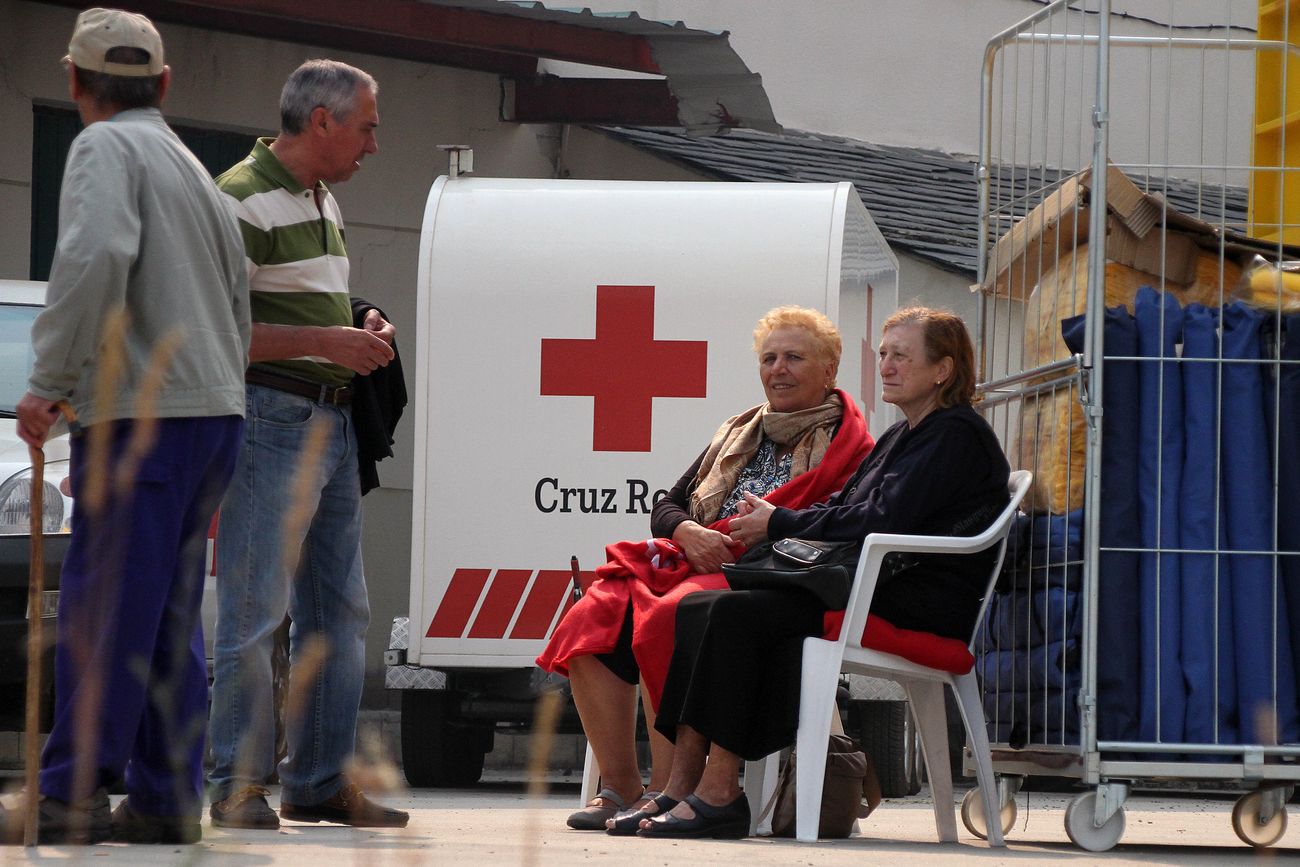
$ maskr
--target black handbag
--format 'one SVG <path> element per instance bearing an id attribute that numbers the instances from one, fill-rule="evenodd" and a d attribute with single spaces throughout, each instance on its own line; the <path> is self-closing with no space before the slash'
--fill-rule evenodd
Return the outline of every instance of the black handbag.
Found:
<path id="1" fill-rule="evenodd" d="M 722 570 L 732 588 L 737 590 L 760 589 L 797 589 L 811 593 L 829 610 L 839 610 L 846 607 L 862 546 L 861 542 L 830 542 L 792 538 L 788 538 L 750 548 L 733 564 L 724 564 Z"/>

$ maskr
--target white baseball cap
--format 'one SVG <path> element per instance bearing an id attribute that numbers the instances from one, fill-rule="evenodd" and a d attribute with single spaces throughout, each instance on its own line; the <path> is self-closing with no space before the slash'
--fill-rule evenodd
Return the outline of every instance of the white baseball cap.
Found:
<path id="1" fill-rule="evenodd" d="M 143 15 L 116 9 L 91 8 L 78 15 L 65 60 L 83 70 L 111 75 L 133 77 L 157 76 L 163 72 L 164 58 L 161 37 L 151 21 Z M 119 47 L 135 48 L 148 52 L 148 63 L 125 63 L 106 61 L 105 56 L 110 50 Z"/>

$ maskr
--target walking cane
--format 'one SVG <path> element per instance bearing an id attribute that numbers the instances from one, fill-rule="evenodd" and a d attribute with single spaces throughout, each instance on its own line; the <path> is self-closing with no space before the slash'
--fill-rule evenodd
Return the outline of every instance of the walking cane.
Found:
<path id="1" fill-rule="evenodd" d="M 39 719 L 43 649 L 43 620 L 44 558 L 43 547 L 44 453 L 42 449 L 29 446 L 32 466 L 29 525 L 31 530 L 28 607 L 28 642 L 24 748 L 25 788 L 27 794 L 24 805 L 24 846 L 36 846 L 38 835 L 39 796 Z M 71 432 L 79 432 L 75 414 L 65 401 L 56 405 L 68 422 Z"/>

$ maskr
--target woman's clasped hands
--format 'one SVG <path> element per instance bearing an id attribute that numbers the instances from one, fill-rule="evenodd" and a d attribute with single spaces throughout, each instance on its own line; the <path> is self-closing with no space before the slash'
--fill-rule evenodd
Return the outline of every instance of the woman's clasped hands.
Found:
<path id="1" fill-rule="evenodd" d="M 738 504 L 737 516 L 732 518 L 729 530 L 731 538 L 747 547 L 752 547 L 768 538 L 768 522 L 775 509 L 771 503 L 747 492 L 743 496 L 743 501 Z"/>

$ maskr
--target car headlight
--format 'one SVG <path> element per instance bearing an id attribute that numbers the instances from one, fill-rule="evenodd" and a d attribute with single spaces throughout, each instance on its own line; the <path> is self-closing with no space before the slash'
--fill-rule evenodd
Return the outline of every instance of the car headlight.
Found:
<path id="1" fill-rule="evenodd" d="M 13 475 L 0 485 L 0 535 L 27 534 L 31 532 L 31 513 L 32 473 L 29 467 Z M 65 520 L 65 515 L 70 518 L 70 501 L 65 504 L 65 498 L 60 492 L 58 485 L 67 475 L 67 461 L 54 461 L 47 464 L 43 484 L 42 531 L 49 534 L 69 532 L 71 527 Z"/>

